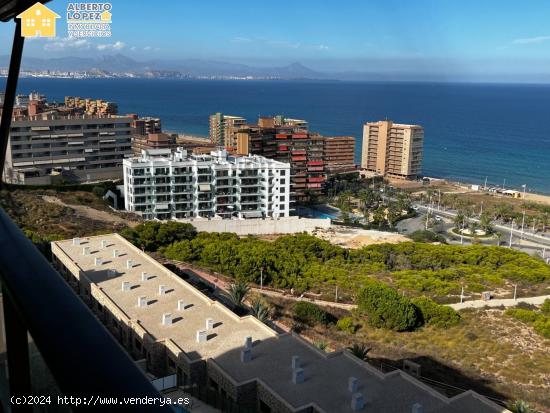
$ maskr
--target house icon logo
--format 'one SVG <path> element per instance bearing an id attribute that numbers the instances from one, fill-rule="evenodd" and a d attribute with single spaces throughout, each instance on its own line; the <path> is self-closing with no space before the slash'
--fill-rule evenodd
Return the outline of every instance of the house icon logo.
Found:
<path id="1" fill-rule="evenodd" d="M 56 19 L 60 18 L 60 16 L 41 3 L 37 2 L 32 6 L 15 17 L 21 20 L 21 35 L 24 37 L 56 37 Z"/>

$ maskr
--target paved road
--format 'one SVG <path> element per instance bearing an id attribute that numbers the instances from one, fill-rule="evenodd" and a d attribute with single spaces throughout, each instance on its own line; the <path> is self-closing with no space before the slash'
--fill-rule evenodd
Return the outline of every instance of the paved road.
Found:
<path id="1" fill-rule="evenodd" d="M 511 307 L 515 306 L 520 302 L 537 305 L 541 305 L 546 299 L 550 299 L 550 295 L 543 295 L 545 296 L 540 296 L 524 298 L 510 299 L 495 299 L 487 301 L 483 300 L 479 300 L 467 301 L 462 303 L 452 304 L 448 305 L 453 309 L 458 310 L 469 308 L 497 307 L 503 306 L 506 307 Z"/>

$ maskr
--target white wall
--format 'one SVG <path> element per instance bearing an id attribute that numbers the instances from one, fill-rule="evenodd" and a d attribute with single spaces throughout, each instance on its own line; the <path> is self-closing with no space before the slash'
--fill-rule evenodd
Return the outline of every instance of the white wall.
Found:
<path id="1" fill-rule="evenodd" d="M 303 232 L 310 232 L 318 228 L 329 228 L 331 224 L 329 219 L 316 219 L 293 217 L 285 217 L 287 218 L 271 219 L 272 218 L 260 219 L 232 220 L 179 220 L 177 221 L 189 223 L 196 227 L 198 231 L 209 232 L 232 232 L 238 235 L 244 235 L 253 234 L 257 235 L 278 234 L 289 234 Z"/>

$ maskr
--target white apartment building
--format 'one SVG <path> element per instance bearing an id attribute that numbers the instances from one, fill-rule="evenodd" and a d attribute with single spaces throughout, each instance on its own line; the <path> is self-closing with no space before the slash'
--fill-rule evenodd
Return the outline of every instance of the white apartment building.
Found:
<path id="1" fill-rule="evenodd" d="M 179 147 L 173 154 L 170 149 L 143 150 L 141 157 L 130 158 L 123 160 L 125 207 L 127 211 L 140 213 L 145 219 L 181 219 L 201 217 L 206 218 L 231 218 L 288 217 L 290 208 L 290 165 L 260 156 L 246 156 L 238 157 L 228 156 L 225 150 L 213 152 L 209 155 L 193 155 Z"/>

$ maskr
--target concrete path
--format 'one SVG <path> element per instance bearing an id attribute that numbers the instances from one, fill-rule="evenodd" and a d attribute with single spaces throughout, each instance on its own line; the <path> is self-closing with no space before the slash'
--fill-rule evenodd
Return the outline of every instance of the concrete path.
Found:
<path id="1" fill-rule="evenodd" d="M 467 301 L 462 303 L 450 304 L 449 306 L 455 310 L 459 310 L 469 308 L 497 307 L 503 306 L 506 307 L 512 307 L 516 305 L 521 302 L 531 304 L 537 305 L 541 305 L 546 299 L 550 299 L 550 295 L 543 295 L 545 296 L 528 297 L 524 298 L 510 299 L 493 299 L 488 301 L 482 300 L 477 300 Z"/>

